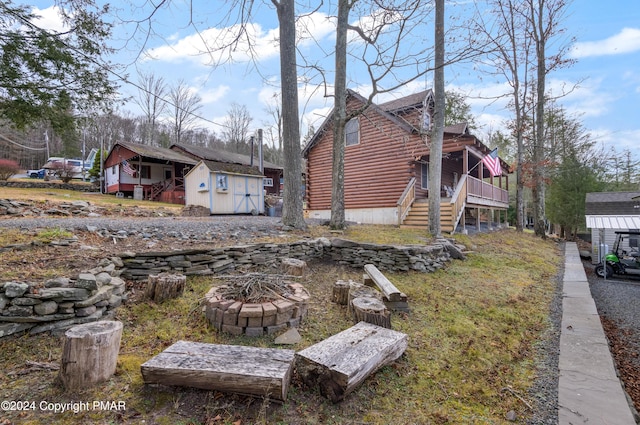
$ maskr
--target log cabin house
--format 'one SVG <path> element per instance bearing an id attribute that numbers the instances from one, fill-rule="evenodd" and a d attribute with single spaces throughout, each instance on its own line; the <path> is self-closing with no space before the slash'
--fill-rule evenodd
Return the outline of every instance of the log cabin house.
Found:
<path id="1" fill-rule="evenodd" d="M 429 133 L 434 104 L 432 91 L 428 90 L 384 103 L 369 105 L 358 115 L 347 122 L 345 135 L 344 188 L 346 221 L 376 224 L 391 224 L 428 229 L 428 187 Z M 466 231 L 466 226 L 471 225 L 479 229 L 486 224 L 490 228 L 495 223 L 506 223 L 506 212 L 509 206 L 508 185 L 508 164 L 497 157 L 503 173 L 493 176 L 482 160 L 493 151 L 469 132 L 466 123 L 446 127 L 444 135 L 441 191 L 437 195 L 441 201 L 441 227 L 444 232 Z M 306 192 L 307 212 L 310 218 L 329 219 L 331 211 L 333 126 L 331 113 L 303 149 L 303 156 L 307 160 L 306 179 Z M 348 90 L 347 111 L 353 111 L 366 105 L 366 99 L 352 90 Z"/>

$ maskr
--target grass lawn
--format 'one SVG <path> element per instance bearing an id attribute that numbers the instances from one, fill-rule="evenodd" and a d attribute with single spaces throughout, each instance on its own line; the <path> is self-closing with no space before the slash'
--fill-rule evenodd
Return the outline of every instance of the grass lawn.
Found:
<path id="1" fill-rule="evenodd" d="M 278 403 L 242 396 L 190 389 L 144 386 L 139 365 L 178 340 L 274 347 L 273 336 L 260 338 L 234 337 L 217 332 L 208 326 L 199 305 L 209 287 L 222 283 L 211 277 L 189 277 L 184 296 L 159 305 L 146 301 L 131 302 L 119 308 L 116 318 L 124 323 L 124 330 L 116 374 L 110 381 L 91 389 L 76 393 L 67 393 L 55 379 L 57 372 L 48 370 L 29 371 L 26 361 L 50 363 L 60 362 L 62 345 L 60 336 L 43 335 L 0 338 L 0 399 L 42 401 L 63 403 L 99 400 L 126 402 L 126 411 L 95 410 L 59 413 L 44 411 L 0 412 L 0 424 L 109 424 L 113 423 L 184 424 L 507 424 L 506 414 L 512 410 L 517 416 L 515 423 L 524 423 L 532 414 L 527 405 L 533 402 L 529 391 L 536 378 L 539 352 L 536 348 L 549 326 L 549 307 L 557 288 L 557 280 L 562 256 L 556 243 L 511 230 L 471 236 L 457 236 L 472 252 L 465 261 L 454 260 L 443 270 L 429 274 L 414 272 L 385 274 L 409 299 L 411 313 L 392 315 L 392 328 L 408 334 L 409 346 L 401 358 L 370 377 L 341 403 L 333 404 L 314 391 L 303 387 L 294 376 L 287 402 Z M 331 303 L 331 288 L 336 279 L 361 280 L 363 271 L 339 267 L 329 263 L 313 262 L 301 281 L 312 295 L 309 314 L 299 329 L 304 340 L 292 348 L 300 350 L 353 325 L 344 307 Z M 423 243 L 428 236 L 381 226 L 354 226 L 343 237 L 380 243 Z M 320 234 L 322 230 L 311 228 L 311 235 Z M 0 193 L 1 198 L 13 198 Z"/>

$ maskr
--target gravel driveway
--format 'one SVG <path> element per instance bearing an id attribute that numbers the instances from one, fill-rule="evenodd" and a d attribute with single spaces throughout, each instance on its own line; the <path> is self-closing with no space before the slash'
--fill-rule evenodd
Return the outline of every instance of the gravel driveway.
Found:
<path id="1" fill-rule="evenodd" d="M 622 278 L 618 276 L 607 280 L 598 278 L 593 271 L 594 267 L 590 261 L 584 261 L 585 270 L 592 295 L 602 322 L 618 371 L 627 393 L 633 400 L 636 410 L 640 410 L 640 277 L 632 276 Z"/>

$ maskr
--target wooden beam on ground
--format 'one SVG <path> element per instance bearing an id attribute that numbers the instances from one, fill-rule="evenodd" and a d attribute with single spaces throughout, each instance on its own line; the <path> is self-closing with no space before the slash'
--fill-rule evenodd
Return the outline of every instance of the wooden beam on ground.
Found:
<path id="1" fill-rule="evenodd" d="M 321 394 L 334 402 L 342 400 L 369 376 L 382 367 L 394 361 L 402 355 L 407 347 L 407 335 L 402 333 L 364 322 L 361 322 L 352 327 L 301 351 L 296 354 L 296 373 L 306 385 L 313 388 L 318 386 Z"/>
<path id="2" fill-rule="evenodd" d="M 179 341 L 140 366 L 145 384 L 158 384 L 189 387 L 238 393 L 286 401 L 293 365 L 294 350 L 276 349 Z"/>
<path id="3" fill-rule="evenodd" d="M 393 311 L 403 311 L 408 312 L 409 308 L 406 295 L 398 290 L 393 283 L 388 280 L 384 274 L 377 269 L 377 267 L 372 264 L 367 264 L 363 267 L 366 273 L 374 284 L 379 288 L 383 295 L 383 301 L 387 307 L 389 309 Z"/>

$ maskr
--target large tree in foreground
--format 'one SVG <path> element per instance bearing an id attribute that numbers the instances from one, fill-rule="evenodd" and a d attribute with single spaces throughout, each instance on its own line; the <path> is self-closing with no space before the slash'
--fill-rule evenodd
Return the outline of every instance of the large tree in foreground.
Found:
<path id="1" fill-rule="evenodd" d="M 282 96 L 282 127 L 284 146 L 284 163 L 285 167 L 283 201 L 283 210 L 282 223 L 300 229 L 306 229 L 303 212 L 302 171 L 298 103 L 298 91 L 296 49 L 296 33 L 295 0 L 271 0 L 276 8 L 279 22 L 281 90 Z"/>
<path id="2" fill-rule="evenodd" d="M 19 128 L 24 128 L 33 123 L 45 119 L 58 131 L 74 128 L 73 114 L 108 104 L 115 92 L 115 86 L 109 81 L 107 65 L 100 61 L 101 56 L 110 51 L 105 42 L 110 34 L 110 25 L 103 21 L 102 17 L 107 11 L 107 7 L 99 8 L 90 0 L 56 0 L 56 9 L 65 28 L 61 33 L 39 27 L 30 6 L 16 4 L 9 0 L 0 3 L 0 117 L 9 121 Z"/>

